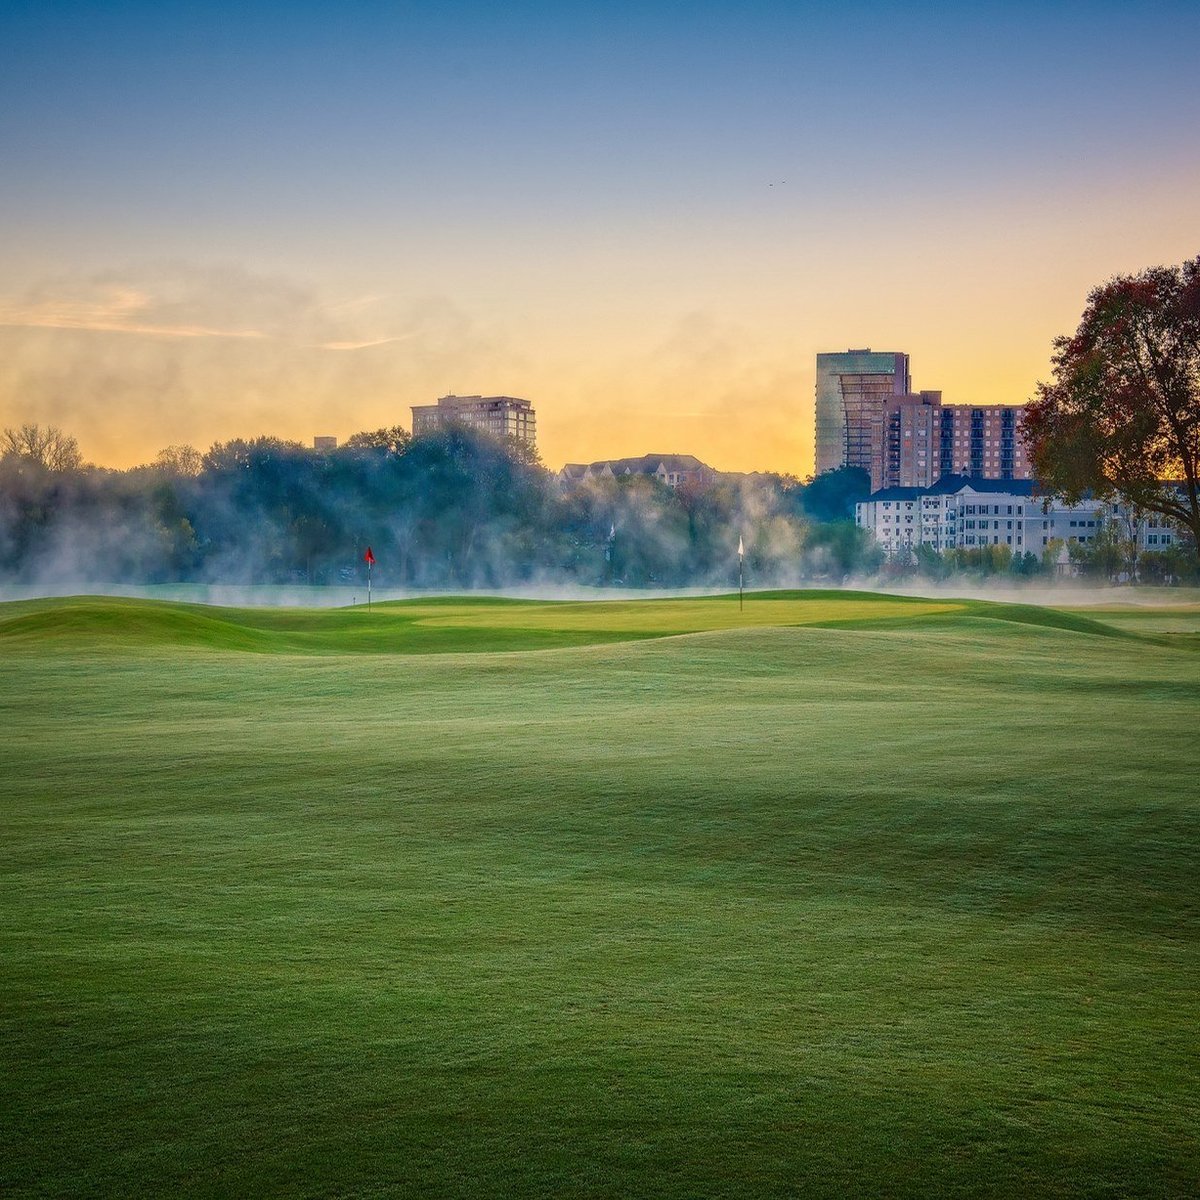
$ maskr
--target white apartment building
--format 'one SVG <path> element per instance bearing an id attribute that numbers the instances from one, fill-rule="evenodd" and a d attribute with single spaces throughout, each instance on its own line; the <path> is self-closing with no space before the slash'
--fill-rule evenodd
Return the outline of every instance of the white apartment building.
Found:
<path id="1" fill-rule="evenodd" d="M 974 548 L 991 545 L 1007 545 L 1014 555 L 1029 552 L 1039 556 L 1051 541 L 1087 544 L 1108 519 L 1125 522 L 1125 532 L 1135 534 L 1139 551 L 1167 549 L 1180 539 L 1172 523 L 1157 514 L 1133 514 L 1126 505 L 1088 501 L 1072 507 L 1057 497 L 1036 494 L 1034 480 L 991 480 L 948 475 L 929 488 L 895 487 L 882 489 L 856 505 L 856 524 L 869 531 L 889 556 L 925 544 L 940 552 L 954 548 Z"/>

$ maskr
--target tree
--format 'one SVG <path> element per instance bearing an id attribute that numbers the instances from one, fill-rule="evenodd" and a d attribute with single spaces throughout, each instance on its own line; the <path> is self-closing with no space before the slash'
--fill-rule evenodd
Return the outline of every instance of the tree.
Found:
<path id="1" fill-rule="evenodd" d="M 78 470 L 83 463 L 76 439 L 54 426 L 42 427 L 36 424 L 28 423 L 16 428 L 5 428 L 0 438 L 0 456 L 12 455 L 36 463 L 47 470 L 59 472 Z"/>
<path id="2" fill-rule="evenodd" d="M 1133 276 L 1119 276 L 1092 290 L 1077 333 L 1054 340 L 1053 382 L 1039 384 L 1037 397 L 1028 404 L 1022 425 L 1036 475 L 1046 488 L 1077 504 L 1088 492 L 1107 500 L 1120 495 L 1133 505 L 1159 513 L 1188 527 L 1200 555 L 1200 260 L 1199 256 L 1177 267 L 1155 267 Z"/>
<path id="3" fill-rule="evenodd" d="M 844 467 L 827 471 L 810 480 L 804 489 L 801 502 L 803 512 L 813 520 L 820 522 L 854 519 L 856 501 L 865 500 L 871 492 L 870 477 L 866 471 L 857 467 Z"/>
<path id="4" fill-rule="evenodd" d="M 203 465 L 203 455 L 194 447 L 185 444 L 168 446 L 159 452 L 155 460 L 155 467 L 165 474 L 193 477 L 200 475 Z"/>
<path id="5" fill-rule="evenodd" d="M 343 447 L 348 450 L 379 450 L 395 455 L 402 455 L 406 450 L 411 440 L 411 434 L 399 425 L 370 431 L 363 431 L 350 435 Z"/>

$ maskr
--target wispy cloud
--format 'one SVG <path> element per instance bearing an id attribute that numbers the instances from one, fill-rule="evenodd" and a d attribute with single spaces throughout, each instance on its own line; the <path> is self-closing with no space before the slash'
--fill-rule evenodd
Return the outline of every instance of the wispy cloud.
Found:
<path id="1" fill-rule="evenodd" d="M 270 336 L 257 329 L 230 329 L 194 323 L 164 323 L 152 320 L 156 302 L 150 293 L 132 288 L 114 287 L 93 299 L 85 300 L 52 296 L 16 304 L 0 304 L 0 326 L 8 328 L 33 328 L 108 333 L 119 333 L 166 338 L 217 338 L 262 339 Z"/>
<path id="2" fill-rule="evenodd" d="M 407 339 L 397 336 L 393 336 L 363 341 L 334 341 L 318 343 L 316 348 L 335 351 L 353 351 L 371 348 L 395 343 Z"/>
<path id="3" fill-rule="evenodd" d="M 524 374 L 526 366 L 497 335 L 446 298 L 432 297 L 400 303 L 383 295 L 355 295 L 332 304 L 305 281 L 258 274 L 240 267 L 169 263 L 46 279 L 21 294 L 0 295 L 0 426 L 28 420 L 60 425 L 78 437 L 88 456 L 110 464 L 147 460 L 162 446 L 187 442 L 203 447 L 214 439 L 270 432 L 307 441 L 315 432 L 345 436 L 357 430 L 408 422 L 410 405 L 429 402 L 457 379 L 479 380 L 475 390 Z"/>
<path id="4" fill-rule="evenodd" d="M 407 340 L 414 335 L 350 336 L 357 331 L 349 327 L 351 318 L 384 299 L 381 295 L 365 295 L 329 305 L 293 302 L 281 312 L 277 301 L 271 306 L 272 332 L 259 327 L 234 327 L 195 321 L 161 319 L 166 312 L 208 307 L 202 288 L 184 297 L 155 290 L 116 285 L 97 285 L 87 299 L 51 292 L 16 303 L 0 303 L 0 327 L 15 329 L 47 329 L 77 332 L 113 333 L 171 339 L 216 338 L 293 342 L 306 348 L 341 352 L 363 350 Z"/>

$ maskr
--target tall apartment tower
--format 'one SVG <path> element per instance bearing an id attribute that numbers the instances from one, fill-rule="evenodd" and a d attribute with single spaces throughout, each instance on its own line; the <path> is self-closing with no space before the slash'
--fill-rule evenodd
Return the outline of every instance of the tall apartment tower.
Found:
<path id="1" fill-rule="evenodd" d="M 1027 480 L 1033 478 L 1031 459 L 1019 429 L 1024 405 L 971 406 L 967 405 L 942 405 L 941 393 L 934 391 L 896 398 L 889 403 L 886 426 L 883 479 L 877 484 L 873 476 L 873 487 L 930 487 L 940 476 L 955 475 L 991 480 Z"/>
<path id="2" fill-rule="evenodd" d="M 506 396 L 464 396 L 448 395 L 438 399 L 435 405 L 412 406 L 413 421 L 412 430 L 414 437 L 431 432 L 453 423 L 470 426 L 497 437 L 513 437 L 533 447 L 536 443 L 536 414 L 529 400 Z"/>
<path id="3" fill-rule="evenodd" d="M 909 355 L 897 352 L 874 352 L 868 348 L 816 355 L 816 420 L 815 439 L 816 473 L 847 466 L 861 467 L 871 475 L 873 489 L 881 486 L 884 474 L 885 427 L 889 405 L 895 397 L 910 395 Z"/>

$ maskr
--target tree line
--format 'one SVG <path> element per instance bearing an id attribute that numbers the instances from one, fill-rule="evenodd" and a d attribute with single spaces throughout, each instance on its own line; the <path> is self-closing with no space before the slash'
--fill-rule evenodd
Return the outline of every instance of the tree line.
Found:
<path id="1" fill-rule="evenodd" d="M 671 489 L 652 477 L 636 475 L 563 486 L 524 445 L 458 426 L 414 439 L 400 427 L 361 432 L 336 449 L 324 452 L 270 436 L 216 443 L 204 454 L 191 447 L 168 447 L 152 463 L 122 471 L 85 465 L 73 439 L 56 429 L 6 430 L 0 445 L 0 576 L 10 581 L 352 583 L 362 578 L 365 548 L 373 548 L 377 585 L 415 588 L 490 587 L 537 582 L 634 586 L 728 585 L 736 581 L 738 538 L 745 540 L 748 571 L 758 584 L 811 578 L 837 580 L 878 567 L 880 554 L 853 521 L 853 502 L 867 491 L 864 473 L 846 470 L 805 483 L 787 475 L 721 476 Z"/>

